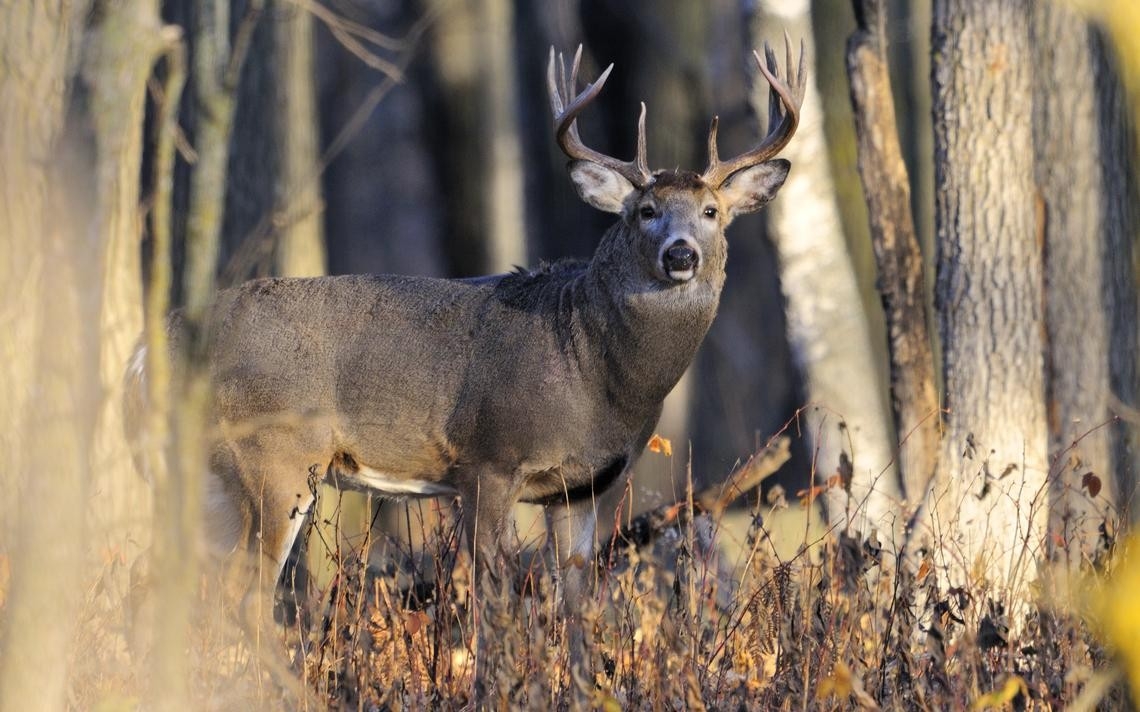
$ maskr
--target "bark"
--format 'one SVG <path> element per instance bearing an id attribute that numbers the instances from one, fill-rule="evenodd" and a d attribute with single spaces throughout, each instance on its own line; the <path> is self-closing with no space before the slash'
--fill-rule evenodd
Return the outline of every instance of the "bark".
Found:
<path id="1" fill-rule="evenodd" d="M 142 331 L 142 279 L 140 243 L 142 238 L 141 173 L 146 83 L 158 53 L 179 35 L 176 29 L 163 30 L 158 15 L 158 3 L 153 0 L 133 0 L 107 4 L 97 25 L 91 28 L 84 64 L 84 77 L 89 89 L 87 112 L 95 135 L 96 151 L 94 169 L 96 203 L 90 230 L 99 237 L 101 278 L 100 319 L 100 381 L 102 390 L 92 486 L 99 505 L 92 509 L 92 526 L 117 549 L 131 543 L 144 547 L 150 534 L 146 530 L 151 493 L 132 465 L 122 423 L 122 390 L 124 367 Z M 125 552 L 130 556 L 138 554 L 138 550 Z"/>
<path id="2" fill-rule="evenodd" d="M 896 130 L 896 118 L 887 63 L 886 12 L 881 0 L 856 0 L 855 7 L 859 28 L 849 39 L 847 61 L 859 148 L 859 167 L 870 219 L 871 237 L 879 272 L 878 285 L 886 317 L 890 358 L 891 403 L 899 446 L 899 468 L 904 492 L 910 502 L 920 503 L 934 470 L 939 446 L 940 420 L 930 339 L 927 329 L 926 292 L 922 257 L 911 211 L 910 183 Z"/>
<path id="3" fill-rule="evenodd" d="M 1106 251 L 1113 241 L 1101 197 L 1107 193 L 1102 166 L 1114 158 L 1101 154 L 1094 35 L 1081 16 L 1059 2 L 1037 2 L 1033 8 L 1035 178 L 1044 221 L 1046 360 L 1046 389 L 1048 404 L 1051 468 L 1051 526 L 1059 555 L 1076 565 L 1094 554 L 1098 544 L 1098 527 L 1113 510 L 1115 482 L 1111 452 L 1113 429 L 1107 426 L 1110 419 L 1109 321 L 1111 292 L 1107 289 L 1105 271 L 1114 257 Z M 1098 490 L 1084 486 L 1084 476 L 1091 472 L 1106 485 Z"/>
<path id="4" fill-rule="evenodd" d="M 81 570 L 95 407 L 98 401 L 96 361 L 89 354 L 98 352 L 96 294 L 100 275 L 89 270 L 94 254 L 81 229 L 82 219 L 70 212 L 69 188 L 77 187 L 63 169 L 58 148 L 84 20 L 90 7 L 84 3 L 33 2 L 0 2 L 0 152 L 5 157 L 0 172 L 0 233 L 4 250 L 0 264 L 4 367 L 0 390 L 4 395 L 0 416 L 6 501 L 23 507 L 3 510 L 5 555 L 11 557 L 11 581 L 0 640 L 0 709 L 63 709 L 75 618 L 59 614 L 76 608 L 80 589 L 68 578 Z"/>
<path id="5" fill-rule="evenodd" d="M 845 470 L 844 457 L 854 463 L 849 496 L 843 488 L 830 489 L 825 503 L 831 523 L 865 534 L 878 529 L 881 539 L 896 547 L 901 524 L 900 493 L 884 400 L 873 349 L 850 256 L 845 243 L 826 159 L 819 98 L 810 75 L 797 135 L 782 154 L 794 167 L 779 197 L 768 210 L 772 236 L 779 258 L 781 286 L 787 301 L 789 339 L 804 378 L 807 398 L 805 433 L 812 439 L 813 475 L 821 481 Z M 811 40 L 810 22 L 801 3 L 772 1 L 761 3 L 762 10 L 753 20 L 753 36 L 759 41 L 769 27 L 783 27 L 793 36 Z M 759 116 L 766 113 L 767 86 L 758 80 L 752 96 Z"/>
<path id="6" fill-rule="evenodd" d="M 1047 432 L 1044 403 L 1041 245 L 1034 210 L 1032 121 L 1032 80 L 1028 6 L 1024 0 L 978 3 L 962 0 L 936 1 L 932 33 L 938 265 L 936 303 L 943 344 L 946 422 L 939 466 L 929 496 L 930 516 L 921 521 L 927 535 L 937 537 L 936 560 L 952 585 L 973 585 L 979 576 L 997 591 L 1023 592 L 1036 574 L 1035 562 L 1042 553 L 1046 521 Z"/>
<path id="7" fill-rule="evenodd" d="M 277 240 L 275 273 L 282 276 L 318 276 L 326 273 L 326 254 L 321 209 L 319 137 L 316 103 L 314 40 L 311 14 L 298 8 L 286 7 L 277 12 L 273 25 L 281 78 L 275 85 L 277 97 L 273 104 L 279 125 L 280 176 L 276 182 L 276 204 L 280 213 L 282 228 Z"/>

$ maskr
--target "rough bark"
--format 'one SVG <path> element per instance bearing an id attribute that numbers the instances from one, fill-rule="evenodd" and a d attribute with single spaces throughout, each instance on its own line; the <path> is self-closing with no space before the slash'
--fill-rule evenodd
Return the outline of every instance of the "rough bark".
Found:
<path id="1" fill-rule="evenodd" d="M 936 303 L 943 345 L 946 423 L 936 479 L 929 494 L 930 517 L 921 521 L 926 533 L 937 539 L 936 560 L 952 585 L 971 585 L 985 579 L 998 591 L 1022 592 L 1033 578 L 1044 541 L 1047 509 L 1047 441 L 1043 368 L 1042 259 L 1034 207 L 1032 121 L 1032 80 L 1028 6 L 1025 0 L 979 3 L 964 0 L 941 0 L 935 3 L 932 35 L 938 265 Z"/>
<path id="2" fill-rule="evenodd" d="M 1082 17 L 1061 3 L 1050 0 L 1034 4 L 1031 30 L 1034 56 L 1034 108 L 1035 178 L 1042 211 L 1045 261 L 1046 390 L 1048 402 L 1051 468 L 1051 530 L 1060 555 L 1075 565 L 1093 554 L 1098 543 L 1098 526 L 1112 513 L 1115 498 L 1111 446 L 1110 376 L 1109 301 L 1113 297 L 1106 285 L 1105 272 L 1113 256 L 1106 252 L 1112 242 L 1101 197 L 1107 191 L 1101 166 L 1114 158 L 1101 154 L 1094 35 Z M 1085 487 L 1084 476 L 1091 471 L 1105 487 Z"/>
<path id="3" fill-rule="evenodd" d="M 887 63 L 886 14 L 882 0 L 858 0 L 854 3 L 859 29 L 849 38 L 847 60 L 858 142 L 859 168 L 871 226 L 871 239 L 879 271 L 878 286 L 886 317 L 890 358 L 891 403 L 899 446 L 898 465 L 905 495 L 911 503 L 920 503 L 934 470 L 939 447 L 940 419 L 934 376 L 934 364 L 928 331 L 923 260 L 912 216 L 910 184 L 896 129 L 896 118 Z"/>
<path id="4" fill-rule="evenodd" d="M 821 482 L 845 469 L 844 456 L 853 463 L 850 495 L 840 487 L 828 491 L 826 505 L 831 523 L 863 533 L 878 529 L 880 538 L 895 547 L 901 526 L 900 494 L 885 403 L 857 283 L 841 227 L 826 159 L 819 98 L 810 75 L 798 133 L 783 154 L 794 166 L 780 197 L 768 211 L 772 236 L 779 258 L 781 286 L 787 300 L 789 340 L 805 381 L 807 400 L 805 433 L 812 439 L 813 473 Z M 802 3 L 772 1 L 761 3 L 762 10 L 753 20 L 753 35 L 758 41 L 775 27 L 785 28 L 793 37 L 811 38 L 810 23 Z M 754 96 L 758 116 L 765 114 L 767 91 L 762 81 L 757 81 Z"/>
<path id="5" fill-rule="evenodd" d="M 11 582 L 0 641 L 0 709 L 63 709 L 75 617 L 59 615 L 75 608 L 80 590 L 67 576 L 81 570 L 85 551 L 83 541 L 98 379 L 97 362 L 89 356 L 97 351 L 98 300 L 90 290 L 98 287 L 99 275 L 88 269 L 94 254 L 81 228 L 82 219 L 69 213 L 71 180 L 60 168 L 59 142 L 88 3 L 0 2 L 0 152 L 5 157 L 0 172 L 0 234 L 3 251 L 0 263 L 4 369 L 0 387 L 5 405 L 0 406 L 5 496 L 3 556 L 11 556 Z"/>

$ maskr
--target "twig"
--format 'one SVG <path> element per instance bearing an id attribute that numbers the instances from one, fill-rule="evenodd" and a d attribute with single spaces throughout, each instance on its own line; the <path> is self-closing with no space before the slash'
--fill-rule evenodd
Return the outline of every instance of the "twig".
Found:
<path id="1" fill-rule="evenodd" d="M 777 471 L 790 457 L 790 439 L 786 436 L 779 436 L 737 469 L 723 483 L 710 486 L 693 494 L 691 516 L 687 500 L 660 506 L 635 517 L 626 525 L 618 529 L 597 555 L 596 560 L 599 567 L 606 567 L 618 551 L 644 547 L 655 541 L 667 530 L 685 525 L 693 517 L 707 514 L 717 521 L 729 505 L 742 495 L 758 486 L 766 478 Z"/>

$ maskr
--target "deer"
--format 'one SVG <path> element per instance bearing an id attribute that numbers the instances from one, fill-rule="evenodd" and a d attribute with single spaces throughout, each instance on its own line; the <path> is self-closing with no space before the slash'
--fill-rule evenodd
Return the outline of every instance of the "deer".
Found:
<path id="1" fill-rule="evenodd" d="M 588 576 L 581 562 L 593 558 L 597 525 L 596 496 L 624 481 L 655 430 L 665 398 L 691 364 L 716 314 L 725 279 L 726 229 L 736 216 L 757 211 L 774 198 L 791 170 L 789 161 L 775 157 L 796 133 L 805 83 L 804 49 L 795 68 L 787 35 L 785 80 L 771 47 L 753 55 L 770 91 L 769 130 L 753 149 L 725 161 L 717 153 L 717 117 L 710 123 L 706 170 L 649 170 L 646 155 L 645 106 L 642 102 L 634 160 L 621 161 L 586 146 L 580 136 L 576 118 L 598 97 L 614 65 L 576 94 L 582 47 L 568 70 L 563 56 L 551 50 L 546 74 L 555 140 L 566 156 L 572 184 L 585 204 L 618 216 L 588 261 L 559 261 L 534 269 L 472 279 L 377 275 L 259 279 L 219 292 L 207 318 L 207 366 L 212 385 L 211 431 L 204 497 L 204 533 L 217 556 L 245 558 L 277 580 L 312 502 L 311 471 L 340 488 L 367 491 L 386 497 L 458 497 L 471 560 L 489 567 L 501 553 L 512 507 L 520 501 L 544 506 L 565 620 L 573 621 L 587 591 Z M 145 407 L 145 346 L 139 346 L 128 368 L 128 423 Z M 172 351 L 185 336 L 178 312 L 167 321 Z"/>

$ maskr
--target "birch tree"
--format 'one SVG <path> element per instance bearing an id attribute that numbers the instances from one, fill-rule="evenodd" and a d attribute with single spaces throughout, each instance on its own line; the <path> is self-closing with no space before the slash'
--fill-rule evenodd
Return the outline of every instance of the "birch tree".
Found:
<path id="1" fill-rule="evenodd" d="M 893 546 L 899 546 L 901 492 L 893 462 L 893 444 L 871 338 L 836 205 L 822 129 L 820 99 L 809 74 L 799 130 L 783 154 L 794 166 L 780 198 L 769 209 L 770 231 L 778 253 L 781 285 L 787 301 L 789 339 L 806 384 L 805 432 L 811 440 L 814 473 L 820 482 L 847 470 L 847 462 L 851 463 L 850 495 L 841 487 L 829 489 L 825 503 L 831 523 L 866 534 L 877 529 L 880 538 Z M 806 3 L 777 0 L 765 0 L 752 21 L 752 34 L 758 47 L 774 28 L 783 28 L 794 37 L 803 37 L 810 47 L 811 27 Z M 765 115 L 766 99 L 759 83 L 753 97 L 757 115 Z"/>

